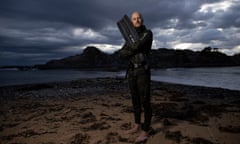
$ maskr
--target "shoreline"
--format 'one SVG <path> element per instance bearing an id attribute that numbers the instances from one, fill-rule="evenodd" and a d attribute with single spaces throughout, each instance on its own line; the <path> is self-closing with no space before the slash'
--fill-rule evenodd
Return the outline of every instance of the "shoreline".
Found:
<path id="1" fill-rule="evenodd" d="M 55 82 L 46 82 L 34 83 L 20 84 L 12 85 L 0 86 L 0 98 L 4 96 L 6 92 L 6 91 L 13 92 L 13 93 L 21 89 L 29 90 L 29 91 L 33 90 L 57 88 L 73 88 L 75 89 L 82 88 L 84 87 L 81 85 L 77 87 L 73 85 L 76 84 L 74 83 L 78 84 L 82 82 L 84 83 L 88 81 L 90 82 L 89 85 L 85 85 L 85 86 L 98 85 L 103 84 L 101 87 L 106 87 L 110 84 L 108 84 L 104 86 L 104 80 L 116 80 L 120 81 L 124 83 L 124 85 L 123 85 L 119 83 L 119 84 L 127 89 L 127 81 L 125 78 L 121 77 L 106 77 L 102 78 L 101 77 L 97 78 L 83 78 L 76 80 L 57 81 Z M 176 91 L 178 92 L 191 94 L 197 96 L 199 92 L 212 94 L 219 95 L 239 95 L 240 97 L 240 90 L 231 89 L 218 87 L 201 86 L 197 85 L 192 85 L 176 83 L 167 82 L 154 80 L 151 80 L 151 87 L 153 90 L 155 86 L 163 87 L 163 89 L 168 89 L 171 91 Z M 103 89 L 106 90 L 108 89 Z M 198 93 L 195 92 L 197 91 Z"/>
<path id="2" fill-rule="evenodd" d="M 84 79 L 65 82 L 59 82 L 0 87 L 0 108 L 0 123 L 0 137 L 2 143 L 24 143 L 73 144 L 78 143 L 91 144 L 120 143 L 127 144 L 133 142 L 137 135 L 125 135 L 122 133 L 133 125 L 133 118 L 131 100 L 126 79 L 117 78 L 102 78 Z M 239 136 L 240 130 L 240 91 L 217 88 L 203 87 L 152 81 L 151 85 L 151 89 L 153 113 L 151 136 L 145 144 L 172 143 L 200 143 L 204 144 L 213 143 L 220 143 L 218 144 L 228 143 L 237 144 L 240 140 Z"/>
<path id="3" fill-rule="evenodd" d="M 152 76 L 151 74 L 152 81 L 166 82 L 167 83 L 188 85 L 204 87 L 219 88 L 227 89 L 232 90 L 240 90 L 240 82 L 237 76 L 239 73 L 239 69 L 234 67 L 226 67 L 223 69 L 220 67 L 202 68 L 201 66 L 200 69 L 198 68 L 183 68 L 155 69 L 152 69 Z M 59 83 L 68 81 L 85 79 L 88 78 L 99 78 L 99 77 L 103 78 L 112 77 L 112 78 L 119 77 L 124 77 L 126 70 L 114 72 L 112 71 L 97 71 L 93 70 L 89 71 L 83 71 L 75 69 L 67 69 L 63 70 L 54 70 L 20 71 L 15 73 L 14 71 L 7 72 L 3 72 L 1 78 L 2 82 L 0 85 L 0 87 L 22 85 L 31 84 L 46 83 L 59 82 Z M 216 71 L 219 71 L 220 73 L 217 74 L 216 75 Z M 189 77 L 188 72 L 192 72 Z M 204 75 L 206 71 L 207 75 Z M 200 75 L 200 77 L 197 76 Z M 230 71 L 230 76 L 229 74 Z"/>

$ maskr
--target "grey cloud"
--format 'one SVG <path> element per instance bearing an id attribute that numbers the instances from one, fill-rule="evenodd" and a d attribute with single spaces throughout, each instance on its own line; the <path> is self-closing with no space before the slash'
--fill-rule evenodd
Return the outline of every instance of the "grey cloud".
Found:
<path id="1" fill-rule="evenodd" d="M 2 0 L 0 7 L 0 51 L 10 55 L 14 53 L 18 55 L 17 58 L 24 54 L 23 59 L 28 55 L 28 59 L 30 59 L 30 55 L 34 55 L 36 59 L 40 59 L 44 57 L 47 59 L 69 55 L 76 54 L 77 50 L 73 48 L 79 48 L 79 52 L 82 47 L 92 43 L 100 44 L 121 45 L 123 40 L 117 28 L 116 23 L 125 13 L 129 15 L 135 10 L 140 11 L 143 15 L 147 27 L 154 30 L 154 39 L 158 47 L 168 47 L 169 43 L 177 41 L 182 42 L 212 44 L 212 41 L 219 41 L 220 47 L 228 46 L 229 48 L 240 45 L 235 35 L 239 32 L 240 16 L 238 12 L 240 5 L 236 3 L 225 12 L 211 13 L 203 13 L 199 12 L 201 5 L 223 1 L 224 0 L 197 0 L 193 1 L 189 0 L 140 0 L 136 1 L 120 0 L 116 1 L 110 0 L 89 0 L 87 1 L 79 0 Z M 169 29 L 175 29 L 174 33 L 168 34 L 164 32 Z M 218 28 L 223 28 L 223 32 L 216 30 Z"/>
<path id="2" fill-rule="evenodd" d="M 215 29 L 204 29 L 206 30 L 197 31 L 194 33 L 193 31 L 193 34 L 191 36 L 190 42 L 197 42 L 208 43 L 215 40 L 220 40 L 218 41 L 226 40 L 226 36 L 225 38 L 224 33 Z"/>
<path id="3" fill-rule="evenodd" d="M 234 5 L 229 9 L 230 10 L 215 18 L 218 18 L 218 22 L 217 20 L 215 21 L 220 23 L 216 23 L 217 27 L 225 28 L 234 27 L 240 28 L 240 13 L 238 12 L 240 9 L 240 2 L 238 5 Z"/>

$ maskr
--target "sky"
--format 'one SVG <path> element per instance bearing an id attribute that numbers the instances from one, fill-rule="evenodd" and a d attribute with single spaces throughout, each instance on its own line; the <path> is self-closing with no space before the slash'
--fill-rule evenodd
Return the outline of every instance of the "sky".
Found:
<path id="1" fill-rule="evenodd" d="M 200 51 L 204 48 L 209 46 L 215 48 L 219 48 L 220 51 L 228 55 L 232 55 L 240 53 L 240 0 L 1 0 L 0 5 L 0 66 L 9 65 L 26 65 L 43 64 L 52 59 L 60 59 L 69 56 L 79 54 L 88 46 L 94 46 L 107 53 L 111 53 L 120 49 L 124 42 L 116 24 L 121 19 L 124 14 L 130 16 L 132 12 L 138 11 L 142 14 L 145 26 L 153 31 L 153 42 L 152 49 L 164 48 L 175 49 L 187 49 L 195 51 Z"/>

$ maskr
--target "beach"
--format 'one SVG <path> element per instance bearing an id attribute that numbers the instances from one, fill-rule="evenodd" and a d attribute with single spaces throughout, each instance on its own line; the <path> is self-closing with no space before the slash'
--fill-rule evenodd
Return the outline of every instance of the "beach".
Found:
<path id="1" fill-rule="evenodd" d="M 22 144 L 108 144 L 114 143 L 119 144 L 128 144 L 133 143 L 138 134 L 126 135 L 124 131 L 131 128 L 134 124 L 133 111 L 127 81 L 122 78 L 116 77 L 114 78 L 99 78 L 85 79 L 63 82 L 33 84 L 29 84 L 14 86 L 6 86 L 0 87 L 0 132 L 1 144 L 9 144 L 13 143 Z M 150 136 L 145 144 L 184 144 L 188 143 L 199 144 L 238 144 L 240 140 L 240 91 L 216 88 L 183 85 L 151 81 L 151 98 L 153 113 L 151 129 L 149 132 Z"/>

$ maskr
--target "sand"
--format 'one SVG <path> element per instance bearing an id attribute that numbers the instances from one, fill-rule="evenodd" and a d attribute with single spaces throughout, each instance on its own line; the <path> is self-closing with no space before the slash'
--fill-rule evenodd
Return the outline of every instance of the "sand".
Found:
<path id="1" fill-rule="evenodd" d="M 32 84 L 17 86 L 0 87 L 0 132 L 1 144 L 9 144 L 13 143 L 22 144 L 109 144 L 113 143 L 120 144 L 128 144 L 133 143 L 138 134 L 127 135 L 123 132 L 133 126 L 133 115 L 132 110 L 131 97 L 128 90 L 127 81 L 121 78 L 101 78 L 97 79 L 87 79 L 67 82 L 36 84 Z M 151 95 L 151 99 L 153 111 L 152 127 L 149 139 L 144 143 L 149 144 L 184 144 L 188 143 L 199 144 L 239 144 L 240 140 L 240 91 L 235 91 L 223 89 L 191 86 L 173 84 L 158 82 L 152 82 Z"/>

